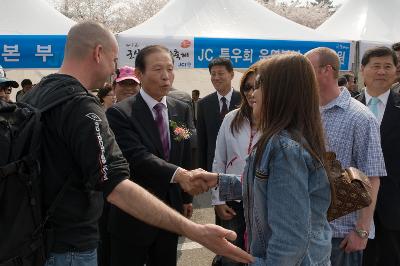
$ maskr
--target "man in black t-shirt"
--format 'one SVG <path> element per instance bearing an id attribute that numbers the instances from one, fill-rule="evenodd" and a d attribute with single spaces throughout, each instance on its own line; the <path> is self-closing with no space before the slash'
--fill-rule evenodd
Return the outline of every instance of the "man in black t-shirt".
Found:
<path id="1" fill-rule="evenodd" d="M 67 179 L 71 177 L 72 181 L 50 221 L 54 231 L 54 241 L 46 265 L 72 265 L 80 265 L 97 266 L 98 220 L 101 214 L 103 198 L 127 213 L 152 225 L 184 235 L 218 253 L 243 262 L 250 262 L 251 256 L 227 242 L 225 238 L 232 240 L 235 236 L 234 232 L 212 225 L 197 225 L 168 207 L 145 190 L 129 180 L 129 167 L 122 155 L 99 102 L 91 95 L 90 91 L 103 86 L 108 77 L 115 71 L 118 49 L 115 37 L 101 25 L 93 22 L 82 22 L 71 28 L 67 38 L 63 63 L 58 74 L 49 75 L 41 80 L 40 84 L 26 94 L 23 100 L 35 107 L 41 108 L 65 95 L 81 91 L 86 92 L 86 96 L 77 96 L 45 113 L 42 119 L 45 126 L 43 133 L 42 169 L 44 188 L 44 204 L 49 206 Z M 206 184 L 188 178 L 179 185 L 188 193 L 197 194 L 207 189 Z"/>

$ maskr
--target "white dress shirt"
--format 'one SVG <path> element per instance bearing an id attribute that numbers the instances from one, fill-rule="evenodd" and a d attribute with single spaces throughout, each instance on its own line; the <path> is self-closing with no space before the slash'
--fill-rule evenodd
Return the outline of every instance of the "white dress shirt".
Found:
<path id="1" fill-rule="evenodd" d="M 163 108 L 162 112 L 163 112 L 164 123 L 165 123 L 167 129 L 169 149 L 171 149 L 170 137 L 169 126 L 168 107 L 167 108 L 166 96 L 163 97 L 160 102 L 151 97 L 149 94 L 147 94 L 143 88 L 140 89 L 140 93 L 145 102 L 149 108 L 153 116 L 154 121 L 156 118 L 156 111 L 153 107 L 159 103 L 162 103 L 164 107 Z"/>
<path id="2" fill-rule="evenodd" d="M 212 167 L 212 172 L 229 174 L 242 175 L 246 164 L 246 159 L 249 153 L 249 148 L 252 149 L 259 139 L 259 132 L 255 133 L 252 139 L 251 138 L 252 134 L 249 120 L 245 120 L 239 131 L 232 134 L 230 126 L 239 109 L 235 109 L 227 114 L 226 115 L 222 123 L 217 137 L 215 155 Z M 219 200 L 219 190 L 218 187 L 212 190 L 212 205 L 221 205 L 226 203 Z"/>
<path id="3" fill-rule="evenodd" d="M 382 121 L 385 110 L 390 92 L 390 89 L 384 93 L 376 97 L 380 100 L 379 101 L 377 105 L 378 112 L 378 116 L 376 117 L 379 124 L 380 125 Z M 370 99 L 373 97 L 368 94 L 368 87 L 365 91 L 365 96 L 366 104 L 369 108 Z"/>
<path id="4" fill-rule="evenodd" d="M 229 110 L 230 106 L 230 104 L 233 92 L 233 88 L 231 88 L 231 90 L 224 96 L 222 96 L 217 90 L 217 95 L 219 103 L 220 108 L 220 112 L 221 112 L 223 104 L 223 102 L 221 100 L 222 97 L 225 97 L 228 110 Z"/>
<path id="5" fill-rule="evenodd" d="M 168 137 L 169 146 L 169 150 L 171 150 L 170 135 L 169 124 L 168 109 L 166 100 L 166 96 L 163 97 L 160 102 L 151 97 L 149 94 L 148 95 L 142 87 L 139 92 L 142 97 L 149 108 L 153 116 L 154 121 L 156 118 L 156 112 L 154 108 L 155 104 L 162 103 L 164 106 L 163 111 L 162 109 L 163 114 L 164 122 L 166 125 Z M 170 182 L 174 184 L 174 178 L 177 172 L 180 167 L 178 167 L 174 173 L 172 177 Z"/>

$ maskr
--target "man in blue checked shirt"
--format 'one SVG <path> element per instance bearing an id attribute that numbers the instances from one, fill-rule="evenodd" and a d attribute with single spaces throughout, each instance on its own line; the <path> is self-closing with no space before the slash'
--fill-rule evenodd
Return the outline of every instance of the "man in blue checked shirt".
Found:
<path id="1" fill-rule="evenodd" d="M 309 51 L 306 55 L 313 65 L 320 88 L 320 110 L 326 136 L 327 150 L 335 152 L 344 169 L 351 166 L 362 170 L 369 178 L 372 185 L 372 202 L 370 206 L 330 222 L 333 231 L 331 261 L 333 266 L 362 266 L 362 255 L 369 238 L 374 238 L 375 232 L 373 217 L 377 195 L 380 183 L 379 176 L 386 176 L 386 171 L 380 141 L 379 125 L 375 117 L 364 105 L 352 98 L 348 90 L 343 87 L 338 87 L 337 82 L 340 64 L 338 55 L 333 50 L 321 47 Z"/>

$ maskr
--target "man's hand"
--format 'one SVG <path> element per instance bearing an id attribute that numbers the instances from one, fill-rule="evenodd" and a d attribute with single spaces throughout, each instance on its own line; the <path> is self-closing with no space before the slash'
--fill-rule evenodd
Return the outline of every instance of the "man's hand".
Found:
<path id="1" fill-rule="evenodd" d="M 186 218 L 190 219 L 192 217 L 193 211 L 193 207 L 192 203 L 188 203 L 190 204 L 183 204 L 183 214 Z"/>
<path id="2" fill-rule="evenodd" d="M 217 254 L 222 256 L 227 257 L 235 261 L 243 263 L 250 263 L 254 260 L 252 256 L 244 251 L 238 247 L 229 242 L 228 240 L 233 241 L 237 238 L 235 231 L 228 230 L 216 225 L 210 224 L 203 225 L 195 224 L 196 227 L 193 230 L 192 228 L 187 232 L 187 236 L 191 239 L 201 244 L 213 252 Z"/>
<path id="3" fill-rule="evenodd" d="M 351 231 L 344 239 L 341 243 L 340 246 L 341 249 L 345 249 L 343 250 L 348 253 L 357 251 L 361 251 L 365 249 L 367 244 L 368 239 L 364 239 L 357 235 L 357 233 L 353 231 Z"/>
<path id="4" fill-rule="evenodd" d="M 175 182 L 179 183 L 179 184 L 184 191 L 194 196 L 204 192 L 208 191 L 209 188 L 207 184 L 203 180 L 199 179 L 192 180 L 192 172 L 186 170 L 182 168 L 178 168 L 175 175 L 174 180 Z"/>
<path id="5" fill-rule="evenodd" d="M 215 225 L 203 225 L 197 224 L 185 218 L 185 217 L 169 207 L 144 189 L 130 180 L 124 180 L 117 185 L 112 192 L 108 195 L 107 200 L 114 205 L 131 215 L 154 226 L 185 236 L 201 244 L 219 255 L 225 256 L 242 263 L 249 263 L 253 261 L 252 256 L 230 243 L 227 239 L 233 241 L 236 237 L 236 233 Z"/>
<path id="6" fill-rule="evenodd" d="M 236 214 L 234 210 L 227 205 L 225 204 L 221 204 L 223 205 L 218 205 L 214 206 L 216 213 L 220 219 L 225 220 L 231 220 Z"/>
<path id="7" fill-rule="evenodd" d="M 192 180 L 195 181 L 202 181 L 206 183 L 209 188 L 211 188 L 217 186 L 218 182 L 218 174 L 214 173 L 208 172 L 200 168 L 193 170 L 192 171 Z"/>

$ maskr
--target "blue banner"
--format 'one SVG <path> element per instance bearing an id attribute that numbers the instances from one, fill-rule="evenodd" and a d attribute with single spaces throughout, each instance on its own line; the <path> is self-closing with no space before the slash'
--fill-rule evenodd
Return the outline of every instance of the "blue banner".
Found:
<path id="1" fill-rule="evenodd" d="M 64 54 L 64 48 L 66 40 L 66 35 L 0 35 L 0 65 L 7 69 L 24 68 L 60 68 Z"/>
<path id="2" fill-rule="evenodd" d="M 339 56 L 341 64 L 341 70 L 350 70 L 350 60 L 351 42 L 326 42 L 304 41 L 270 40 L 248 39 L 196 38 L 195 36 L 194 41 L 194 64 L 195 68 L 207 68 L 209 63 L 213 58 L 220 57 L 224 57 L 231 60 L 235 68 L 247 68 L 256 62 L 271 55 L 291 51 L 299 52 L 303 54 L 312 49 L 318 47 L 327 47 L 336 51 Z"/>

